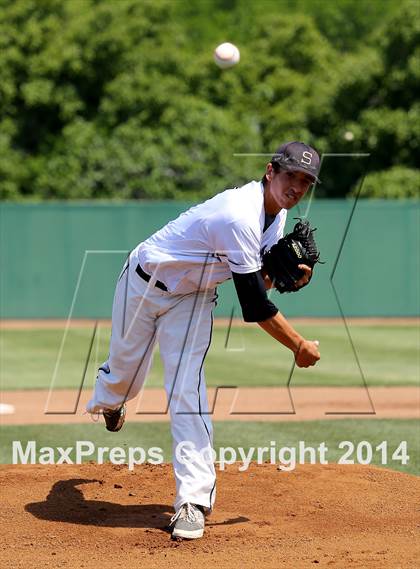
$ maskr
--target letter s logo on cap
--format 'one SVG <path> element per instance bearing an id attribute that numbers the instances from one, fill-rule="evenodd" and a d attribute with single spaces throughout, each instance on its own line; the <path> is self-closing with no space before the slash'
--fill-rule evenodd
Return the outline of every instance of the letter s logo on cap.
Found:
<path id="1" fill-rule="evenodd" d="M 306 165 L 311 165 L 312 158 L 313 154 L 308 151 L 304 151 L 302 155 L 301 163 L 308 164 Z"/>

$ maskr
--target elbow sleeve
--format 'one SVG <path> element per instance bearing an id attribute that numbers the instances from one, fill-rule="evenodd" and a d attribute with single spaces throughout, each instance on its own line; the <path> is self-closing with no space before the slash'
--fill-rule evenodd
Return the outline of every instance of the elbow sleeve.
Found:
<path id="1" fill-rule="evenodd" d="M 233 279 L 242 311 L 243 317 L 245 322 L 261 322 L 270 318 L 275 315 L 278 311 L 277 307 L 268 299 L 263 277 L 260 270 L 252 273 L 242 274 L 232 272 Z"/>

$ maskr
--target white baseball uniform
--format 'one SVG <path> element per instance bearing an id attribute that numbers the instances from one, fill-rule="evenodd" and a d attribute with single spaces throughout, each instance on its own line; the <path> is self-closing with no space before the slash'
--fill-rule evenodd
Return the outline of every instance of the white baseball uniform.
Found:
<path id="1" fill-rule="evenodd" d="M 133 250 L 119 277 L 114 298 L 112 317 L 112 331 L 109 358 L 100 368 L 93 395 L 87 406 L 88 413 L 100 412 L 105 409 L 118 409 L 125 401 L 135 398 L 144 384 L 152 359 L 153 348 L 158 341 L 164 366 L 165 386 L 169 404 L 174 452 L 179 442 L 188 441 L 198 450 L 206 450 L 209 457 L 213 445 L 211 420 L 208 410 L 203 364 L 211 342 L 212 326 L 212 312 L 217 298 L 216 286 L 232 277 L 232 273 L 253 273 L 261 269 L 261 251 L 269 248 L 283 236 L 287 212 L 282 209 L 265 232 L 264 188 L 262 183 L 254 181 L 239 188 L 229 189 L 190 209 L 169 223 Z M 174 505 L 176 511 L 183 503 L 190 502 L 211 509 L 215 498 L 215 466 L 202 455 L 184 448 L 182 456 L 173 456 L 177 493 Z M 138 273 L 138 268 L 152 278 L 147 282 Z"/>

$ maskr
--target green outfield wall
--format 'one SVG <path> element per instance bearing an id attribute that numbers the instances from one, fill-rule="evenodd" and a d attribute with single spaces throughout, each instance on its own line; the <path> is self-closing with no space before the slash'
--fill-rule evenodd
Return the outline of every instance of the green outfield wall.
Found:
<path id="1" fill-rule="evenodd" d="M 178 202 L 140 202 L 117 203 L 74 203 L 52 202 L 36 204 L 2 203 L 0 212 L 1 236 L 0 317 L 5 318 L 62 318 L 68 316 L 72 307 L 73 318 L 110 318 L 115 283 L 127 253 L 146 237 L 187 208 L 190 204 Z M 325 264 L 317 266 L 311 285 L 298 293 L 285 295 L 272 292 L 272 299 L 287 316 L 340 316 L 340 308 L 346 316 L 415 316 L 419 314 L 419 253 L 420 201 L 361 200 L 355 205 L 353 200 L 319 200 L 303 203 L 289 213 L 288 228 L 294 223 L 293 217 L 308 211 L 308 217 L 318 229 L 316 235 Z M 215 316 L 241 315 L 231 281 L 219 287 L 219 298 Z"/>

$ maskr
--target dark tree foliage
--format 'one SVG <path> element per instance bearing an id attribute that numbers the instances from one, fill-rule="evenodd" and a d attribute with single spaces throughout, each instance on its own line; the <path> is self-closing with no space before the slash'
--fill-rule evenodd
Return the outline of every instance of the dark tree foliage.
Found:
<path id="1" fill-rule="evenodd" d="M 356 190 L 359 179 L 369 170 L 364 195 L 379 197 L 414 196 L 418 189 L 417 157 L 419 136 L 419 25 L 418 3 L 408 0 L 398 4 L 387 0 L 326 2 L 319 0 L 211 0 L 207 1 L 165 0 L 0 0 L 0 198 L 5 199 L 81 199 L 102 198 L 125 199 L 199 199 L 254 178 L 260 178 L 270 153 L 285 140 L 306 140 L 324 154 L 319 196 L 342 197 Z M 234 41 L 241 50 L 241 64 L 229 70 L 219 70 L 211 60 L 214 46 L 223 41 Z M 356 154 L 350 158 L 330 154 Z"/>

